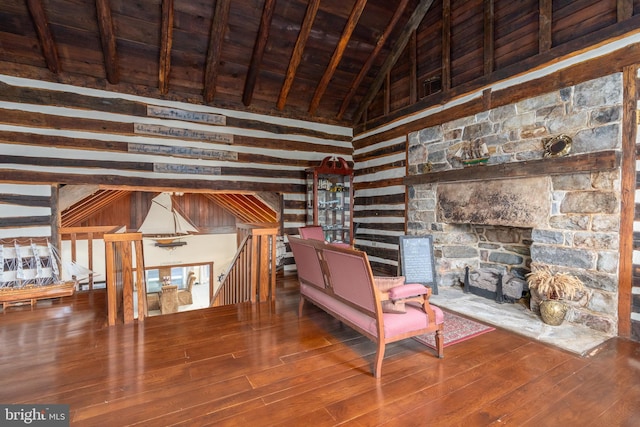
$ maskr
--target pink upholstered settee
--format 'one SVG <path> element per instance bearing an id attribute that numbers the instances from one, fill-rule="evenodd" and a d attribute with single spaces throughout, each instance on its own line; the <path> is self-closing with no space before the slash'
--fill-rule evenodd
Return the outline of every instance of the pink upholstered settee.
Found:
<path id="1" fill-rule="evenodd" d="M 304 302 L 308 301 L 319 307 L 339 320 L 366 336 L 377 344 L 377 353 L 373 371 L 374 377 L 380 377 L 386 344 L 414 336 L 434 332 L 438 357 L 443 358 L 443 312 L 438 308 L 429 304 L 428 299 L 431 293 L 431 289 L 419 284 L 407 284 L 395 287 L 384 293 L 378 289 L 366 253 L 358 250 L 334 246 L 317 240 L 296 238 L 289 235 L 288 239 L 297 266 L 301 296 L 298 315 L 302 316 Z M 389 299 L 398 301 L 410 297 L 412 301 L 405 304 L 406 312 L 402 313 L 382 312 L 382 301 Z M 420 300 L 419 304 L 415 302 L 417 296 Z"/>

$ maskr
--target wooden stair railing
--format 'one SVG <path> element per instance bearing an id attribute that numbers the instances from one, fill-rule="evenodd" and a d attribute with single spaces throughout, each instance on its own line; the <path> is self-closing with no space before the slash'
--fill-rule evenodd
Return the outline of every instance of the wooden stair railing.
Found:
<path id="1" fill-rule="evenodd" d="M 276 264 L 276 239 L 278 232 L 278 226 L 273 224 L 263 225 L 247 225 L 243 224 L 238 226 L 238 237 L 239 243 L 238 250 L 220 285 L 211 300 L 210 307 L 233 304 L 250 301 L 250 302 L 275 300 Z"/>
<path id="2" fill-rule="evenodd" d="M 135 270 L 137 287 L 137 317 L 139 322 L 143 321 L 147 313 L 146 297 L 145 293 L 144 262 L 142 239 L 142 233 L 116 233 L 112 234 L 104 234 L 107 284 L 108 326 L 115 325 L 117 321 L 125 324 L 134 322 L 134 305 L 133 300 L 134 284 L 133 275 Z M 134 256 L 136 268 L 134 269 Z"/>
<path id="3" fill-rule="evenodd" d="M 93 246 L 94 240 L 102 240 L 105 233 L 114 233 L 125 226 L 95 226 L 91 227 L 60 227 L 59 232 L 61 241 L 70 241 L 71 261 L 77 263 L 77 252 L 78 240 L 87 240 L 87 265 L 82 265 L 90 270 L 94 271 L 94 257 Z M 89 291 L 93 291 L 94 280 L 94 276 L 92 272 L 88 278 L 88 287 Z M 58 249 L 62 252 L 62 246 Z"/>

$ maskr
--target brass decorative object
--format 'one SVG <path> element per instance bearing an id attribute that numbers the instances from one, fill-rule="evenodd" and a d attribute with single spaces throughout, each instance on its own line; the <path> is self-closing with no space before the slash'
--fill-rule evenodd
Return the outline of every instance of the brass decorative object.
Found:
<path id="1" fill-rule="evenodd" d="M 562 134 L 555 137 L 551 138 L 544 142 L 544 151 L 545 149 L 544 157 L 559 157 L 567 155 L 570 151 L 572 146 L 572 138 L 566 134 Z"/>
<path id="2" fill-rule="evenodd" d="M 553 326 L 558 326 L 562 324 L 565 318 L 568 309 L 567 305 L 563 302 L 559 300 L 543 300 L 540 304 L 540 312 L 542 319 L 544 323 Z"/>

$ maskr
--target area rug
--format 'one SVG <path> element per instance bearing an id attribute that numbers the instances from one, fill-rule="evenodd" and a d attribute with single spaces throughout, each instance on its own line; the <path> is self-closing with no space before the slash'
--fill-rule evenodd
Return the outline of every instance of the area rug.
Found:
<path id="1" fill-rule="evenodd" d="M 443 310 L 444 316 L 444 347 L 452 345 L 472 338 L 487 332 L 495 330 L 495 328 L 474 321 Z M 413 337 L 418 341 L 432 348 L 435 348 L 435 333 L 431 333 Z"/>

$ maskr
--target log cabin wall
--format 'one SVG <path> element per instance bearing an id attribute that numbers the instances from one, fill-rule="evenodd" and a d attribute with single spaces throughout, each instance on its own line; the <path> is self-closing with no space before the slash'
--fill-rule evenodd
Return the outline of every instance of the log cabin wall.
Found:
<path id="1" fill-rule="evenodd" d="M 480 3 L 495 9 L 489 22 L 484 16 L 485 43 L 477 44 L 479 38 L 466 36 L 454 29 L 463 20 L 476 18 L 478 13 L 465 14 L 457 9 L 455 17 L 451 16 L 454 0 L 435 3 L 416 32 L 406 51 L 390 72 L 384 87 L 365 112 L 363 122 L 354 128 L 355 192 L 355 222 L 360 222 L 355 244 L 374 256 L 373 266 L 383 272 L 395 272 L 398 257 L 397 237 L 402 231 L 385 229 L 395 221 L 406 221 L 406 213 L 375 196 L 381 194 L 398 199 L 405 197 L 405 191 L 398 188 L 399 176 L 372 175 L 369 168 L 374 160 L 378 169 L 394 169 L 400 166 L 393 147 L 405 145 L 407 135 L 418 130 L 441 124 L 590 80 L 620 72 L 628 76 L 640 61 L 638 2 L 518 2 L 476 1 L 464 2 L 468 8 L 477 8 Z M 629 184 L 636 181 L 623 178 L 622 208 L 619 276 L 618 329 L 619 335 L 630 336 L 632 322 L 634 340 L 640 336 L 637 283 L 632 293 L 631 244 L 626 241 L 630 235 L 629 214 L 633 219 L 633 208 L 629 209 Z M 629 172 L 624 160 L 635 150 L 629 147 L 629 135 L 635 135 L 634 108 L 625 108 L 623 123 L 623 175 Z M 637 96 L 625 77 L 625 103 L 635 102 Z M 429 32 L 442 43 L 434 43 L 425 34 Z M 416 76 L 416 80 L 401 78 L 402 73 Z"/>
<path id="2" fill-rule="evenodd" d="M 39 184 L 50 192 L 50 184 L 91 184 L 109 188 L 143 189 L 200 192 L 267 192 L 284 194 L 283 233 L 297 233 L 297 227 L 304 224 L 304 209 L 298 206 L 305 194 L 305 168 L 317 165 L 325 156 L 338 155 L 351 160 L 351 128 L 283 119 L 116 93 L 0 75 L 0 151 L 3 155 L 0 173 L 3 182 Z M 28 205 L 36 202 L 31 194 L 31 187 L 12 193 L 12 187 L 0 192 L 0 197 Z M 36 225 L 32 222 L 40 218 L 43 228 L 38 235 L 49 236 L 51 212 L 45 215 L 13 221 L 15 226 Z M 50 198 L 43 195 L 37 202 L 50 207 Z"/>
<path id="3" fill-rule="evenodd" d="M 7 241 L 20 238 L 50 238 L 57 234 L 51 219 L 56 216 L 57 190 L 55 186 L 40 184 L 22 184 L 5 183 L 0 185 L 0 238 Z"/>

